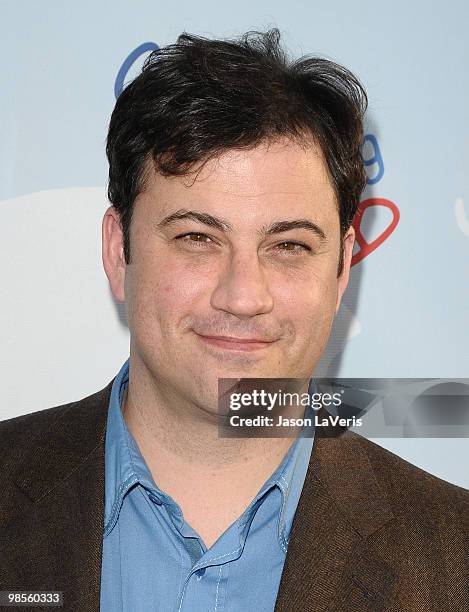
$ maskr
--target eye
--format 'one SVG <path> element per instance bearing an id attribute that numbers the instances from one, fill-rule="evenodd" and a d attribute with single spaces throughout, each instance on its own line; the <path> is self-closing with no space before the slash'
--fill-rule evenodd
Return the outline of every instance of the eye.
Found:
<path id="1" fill-rule="evenodd" d="M 188 233 L 176 236 L 175 238 L 191 246 L 195 246 L 195 249 L 209 243 L 203 239 L 213 242 L 211 238 L 205 234 L 199 233 L 190 232 Z M 196 240 L 192 240 L 191 237 L 196 237 Z M 199 240 L 200 237 L 203 240 Z"/>
<path id="2" fill-rule="evenodd" d="M 288 255 L 292 255 L 300 253 L 305 251 L 310 253 L 312 249 L 307 245 L 302 243 L 291 241 L 284 241 L 275 246 L 280 247 L 279 250 L 284 253 Z M 294 248 L 281 248 L 286 245 Z"/>

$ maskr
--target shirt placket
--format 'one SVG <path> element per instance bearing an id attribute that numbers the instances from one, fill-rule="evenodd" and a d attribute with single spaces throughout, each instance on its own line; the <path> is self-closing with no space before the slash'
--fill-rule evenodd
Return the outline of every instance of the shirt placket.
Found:
<path id="1" fill-rule="evenodd" d="M 203 601 L 205 605 L 204 610 L 216 612 L 222 612 L 225 608 L 225 601 L 229 572 L 230 564 L 238 559 L 241 553 L 242 546 L 240 543 L 237 548 L 226 553 L 215 555 L 213 550 L 208 551 L 189 571 L 183 585 L 179 599 L 179 606 L 176 612 L 193 612 L 194 608 L 194 602 L 199 602 Z"/>

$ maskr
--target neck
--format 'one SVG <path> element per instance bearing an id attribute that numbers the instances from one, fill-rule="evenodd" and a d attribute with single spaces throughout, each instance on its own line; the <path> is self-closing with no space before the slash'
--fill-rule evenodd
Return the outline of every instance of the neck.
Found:
<path id="1" fill-rule="evenodd" d="M 157 403 L 152 404 L 142 400 L 137 393 L 133 393 L 129 386 L 124 395 L 122 411 L 127 427 L 135 439 L 150 469 L 163 461 L 168 462 L 168 472 L 170 464 L 188 465 L 199 471 L 222 472 L 229 469 L 230 473 L 237 468 L 244 470 L 248 467 L 255 472 L 262 471 L 278 464 L 294 441 L 294 437 L 273 438 L 269 437 L 237 438 L 223 438 L 219 436 L 218 426 L 216 422 L 190 417 L 170 408 Z M 157 471 L 160 475 L 166 470 L 162 463 Z"/>
<path id="2" fill-rule="evenodd" d="M 123 414 L 127 427 L 135 439 L 158 487 L 173 497 L 182 506 L 188 502 L 189 491 L 193 500 L 203 497 L 205 501 L 223 499 L 234 508 L 241 509 L 247 506 L 265 481 L 279 465 L 296 437 L 224 438 L 219 436 L 218 421 L 213 414 L 202 410 L 195 405 L 191 407 L 161 391 L 162 385 L 153 384 L 146 376 L 139 376 L 141 371 L 131 370 L 128 389 L 123 399 Z M 300 416 L 305 409 L 301 408 L 295 416 Z"/>

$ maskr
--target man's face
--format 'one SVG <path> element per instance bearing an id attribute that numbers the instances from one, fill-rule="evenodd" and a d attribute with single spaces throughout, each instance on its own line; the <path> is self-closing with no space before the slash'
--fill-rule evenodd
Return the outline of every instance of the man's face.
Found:
<path id="1" fill-rule="evenodd" d="M 230 151 L 206 163 L 194 183 L 193 177 L 165 177 L 149 171 L 144 191 L 136 198 L 130 232 L 131 265 L 125 265 L 122 250 L 122 234 L 114 208 L 108 208 L 103 223 L 103 261 L 115 299 L 125 301 L 131 338 L 131 359 L 137 368 L 143 368 L 157 386 L 174 399 L 190 401 L 210 413 L 217 413 L 218 378 L 264 377 L 269 378 L 309 378 L 326 345 L 334 316 L 347 283 L 354 238 L 353 228 L 346 234 L 343 273 L 337 278 L 340 242 L 339 221 L 335 195 L 321 154 L 313 147 L 303 148 L 289 140 L 282 140 L 268 146 L 263 144 L 251 150 Z M 263 341 L 259 344 L 207 339 L 207 336 Z M 287 227 L 293 221 L 298 221 L 302 227 Z"/>

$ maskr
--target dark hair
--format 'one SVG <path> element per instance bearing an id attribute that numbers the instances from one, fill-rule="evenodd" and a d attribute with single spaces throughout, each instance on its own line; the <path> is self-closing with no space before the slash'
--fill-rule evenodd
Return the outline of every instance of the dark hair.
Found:
<path id="1" fill-rule="evenodd" d="M 366 93 L 357 78 L 346 68 L 326 59 L 308 56 L 290 62 L 280 44 L 280 31 L 275 28 L 265 32 L 249 32 L 234 40 L 213 40 L 184 33 L 179 36 L 176 43 L 153 51 L 146 60 L 141 73 L 123 90 L 116 103 L 110 122 L 106 151 L 110 166 L 108 193 L 109 199 L 120 215 L 124 238 L 124 253 L 126 264 L 131 262 L 129 236 L 134 200 L 143 188 L 145 163 L 151 157 L 161 175 L 183 175 L 193 172 L 194 168 L 228 149 L 253 147 L 262 142 L 284 136 L 306 143 L 311 139 L 321 147 L 337 198 L 341 230 L 341 254 L 338 275 L 343 267 L 343 237 L 353 220 L 366 179 L 361 150 L 363 138 L 363 116 L 367 106 Z"/>

